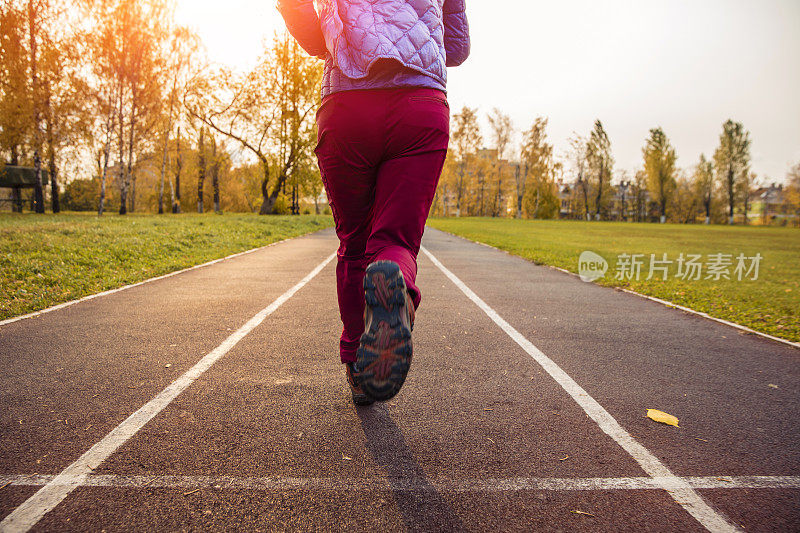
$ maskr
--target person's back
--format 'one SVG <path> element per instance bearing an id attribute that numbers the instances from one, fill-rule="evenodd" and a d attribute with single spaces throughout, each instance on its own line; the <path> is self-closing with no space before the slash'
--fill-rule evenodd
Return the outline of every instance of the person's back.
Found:
<path id="1" fill-rule="evenodd" d="M 470 45 L 464 0 L 314 0 L 279 0 L 278 6 L 292 35 L 308 53 L 325 59 L 322 104 L 317 113 L 318 143 L 315 151 L 340 240 L 336 282 L 343 328 L 340 344 L 340 357 L 345 366 L 356 404 L 389 399 L 399 391 L 405 379 L 412 357 L 411 328 L 422 295 L 415 283 L 417 268 L 416 262 L 424 227 L 447 151 L 449 136 L 449 109 L 446 98 L 446 67 L 459 65 L 468 57 Z"/>

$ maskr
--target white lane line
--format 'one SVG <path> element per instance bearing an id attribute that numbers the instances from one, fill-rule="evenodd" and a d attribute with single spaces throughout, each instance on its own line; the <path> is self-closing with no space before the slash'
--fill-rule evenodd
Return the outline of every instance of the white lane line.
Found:
<path id="1" fill-rule="evenodd" d="M 0 532 L 22 532 L 28 530 L 57 505 L 72 491 L 84 482 L 89 474 L 116 450 L 162 410 L 241 340 L 311 280 L 336 256 L 334 252 L 299 282 L 258 313 L 202 359 L 119 425 L 7 516 L 0 524 Z"/>
<path id="2" fill-rule="evenodd" d="M 301 489 L 335 491 L 368 491 L 386 489 L 405 491 L 422 491 L 434 489 L 441 492 L 512 492 L 533 490 L 552 491 L 662 490 L 667 486 L 679 487 L 674 480 L 697 489 L 800 489 L 800 476 L 716 476 L 655 478 L 646 477 L 590 478 L 519 478 L 479 479 L 341 478 L 258 477 L 158 475 L 131 475 L 97 474 L 85 476 L 62 477 L 58 483 L 83 487 L 192 489 L 201 488 L 248 490 L 264 491 Z M 53 483 L 59 475 L 17 475 L 0 475 L 0 484 L 14 486 L 39 486 Z"/>
<path id="3" fill-rule="evenodd" d="M 609 286 L 605 288 L 613 289 L 650 300 L 670 308 L 674 308 L 689 314 L 692 314 L 745 332 L 749 334 L 765 338 L 796 348 L 800 348 L 800 342 L 795 342 L 755 330 L 743 325 L 712 316 L 704 312 L 700 311 L 674 303 L 670 301 L 647 295 L 626 288 Z M 457 238 L 463 240 L 492 249 L 510 256 L 518 257 L 530 262 L 531 261 L 518 255 L 486 243 L 466 238 L 460 235 L 435 228 L 438 231 Z M 574 277 L 580 278 L 579 274 L 575 273 L 563 268 L 550 265 L 537 265 L 553 269 Z M 594 281 L 593 284 L 597 285 Z"/>
<path id="4" fill-rule="evenodd" d="M 144 280 L 139 282 L 112 289 L 73 300 L 30 313 L 0 321 L 0 326 L 30 318 L 32 318 L 85 301 L 112 294 L 141 285 L 170 277 L 214 264 L 237 257 L 248 254 L 283 243 L 297 237 L 291 237 L 293 238 L 280 240 L 265 246 L 244 251 L 210 261 L 205 263 Z"/>
<path id="5" fill-rule="evenodd" d="M 695 491 L 689 483 L 676 476 L 656 457 L 636 440 L 592 397 L 552 360 L 548 357 L 506 321 L 439 261 L 424 247 L 420 248 L 430 260 L 471 300 L 493 321 L 502 329 L 546 371 L 584 410 L 588 416 L 594 420 L 604 432 L 617 442 L 641 467 L 652 479 L 661 481 L 661 487 L 669 493 L 674 500 L 710 531 L 717 532 L 739 531 L 739 529 L 713 508 Z"/>

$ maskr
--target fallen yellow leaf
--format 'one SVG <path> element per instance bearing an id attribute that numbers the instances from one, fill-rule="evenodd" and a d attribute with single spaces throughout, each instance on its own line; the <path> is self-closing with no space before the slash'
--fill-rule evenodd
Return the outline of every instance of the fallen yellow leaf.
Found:
<path id="1" fill-rule="evenodd" d="M 659 410 L 653 409 L 647 409 L 647 417 L 657 422 L 658 422 L 673 426 L 678 427 L 678 418 L 674 416 Z"/>

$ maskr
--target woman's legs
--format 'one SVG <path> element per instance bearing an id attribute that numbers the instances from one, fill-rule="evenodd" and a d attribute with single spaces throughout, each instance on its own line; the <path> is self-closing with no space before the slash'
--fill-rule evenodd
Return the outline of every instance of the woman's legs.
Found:
<path id="1" fill-rule="evenodd" d="M 415 306 L 419 305 L 420 293 L 416 285 L 416 259 L 425 223 L 446 154 L 449 131 L 449 113 L 443 92 L 429 89 L 380 89 L 336 93 L 327 98 L 318 114 L 319 140 L 316 151 L 323 180 L 333 212 L 340 241 L 337 270 L 337 290 L 343 331 L 339 347 L 342 362 L 355 361 L 360 336 L 363 332 L 364 293 L 362 284 L 366 265 L 382 258 L 399 264 Z"/>

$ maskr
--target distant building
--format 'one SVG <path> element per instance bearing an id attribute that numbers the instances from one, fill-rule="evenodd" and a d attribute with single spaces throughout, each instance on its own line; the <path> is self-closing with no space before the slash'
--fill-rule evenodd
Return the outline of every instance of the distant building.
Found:
<path id="1" fill-rule="evenodd" d="M 759 221 L 766 224 L 771 222 L 775 219 L 792 219 L 797 217 L 788 211 L 786 201 L 783 185 L 774 183 L 766 187 L 760 187 L 752 191 L 749 196 L 750 209 L 748 211 L 748 220 L 755 221 Z"/>

